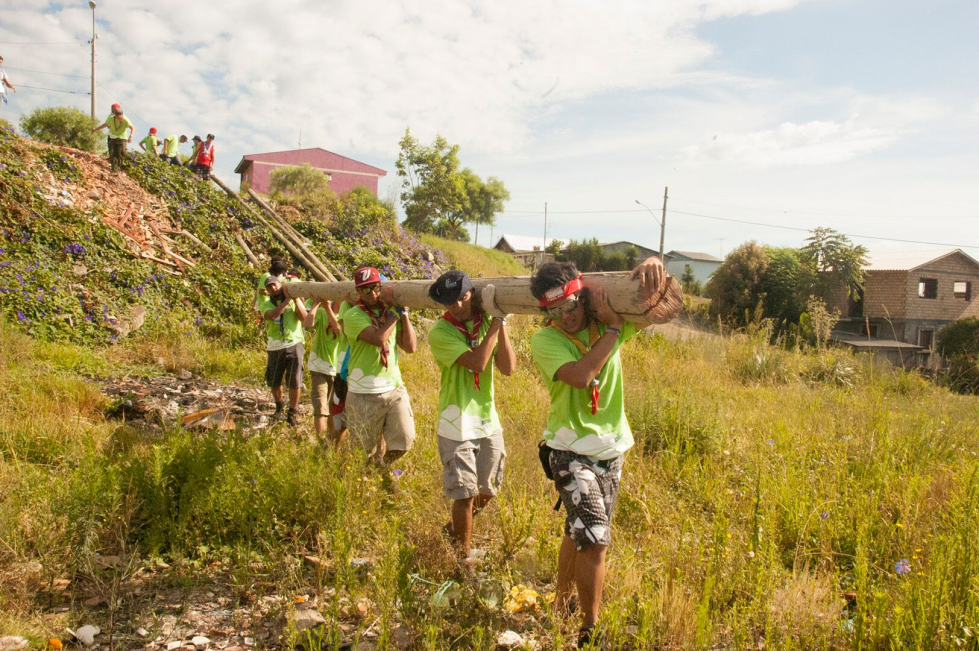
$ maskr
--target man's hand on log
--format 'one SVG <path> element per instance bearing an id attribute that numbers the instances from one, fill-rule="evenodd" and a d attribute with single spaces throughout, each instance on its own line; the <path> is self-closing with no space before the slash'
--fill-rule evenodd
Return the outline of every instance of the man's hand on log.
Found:
<path id="1" fill-rule="evenodd" d="M 651 256 L 637 265 L 630 275 L 630 279 L 634 280 L 638 279 L 642 287 L 648 291 L 652 292 L 659 288 L 666 279 L 666 272 L 662 262 L 657 256 Z"/>
<path id="2" fill-rule="evenodd" d="M 591 285 L 588 289 L 588 306 L 589 310 L 597 320 L 610 327 L 619 328 L 623 325 L 624 319 L 611 307 L 606 290 L 599 286 Z"/>
<path id="3" fill-rule="evenodd" d="M 485 285 L 480 293 L 480 301 L 483 309 L 490 317 L 506 320 L 513 314 L 505 314 L 497 305 L 495 299 L 496 287 L 492 284 Z"/>

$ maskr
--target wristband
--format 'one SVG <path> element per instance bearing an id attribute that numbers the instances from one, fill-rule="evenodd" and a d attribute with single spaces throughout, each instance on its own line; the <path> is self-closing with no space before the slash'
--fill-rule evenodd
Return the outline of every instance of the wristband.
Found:
<path id="1" fill-rule="evenodd" d="M 610 332 L 614 333 L 617 337 L 620 335 L 621 331 L 619 328 L 613 327 L 608 327 L 605 332 L 606 334 Z"/>

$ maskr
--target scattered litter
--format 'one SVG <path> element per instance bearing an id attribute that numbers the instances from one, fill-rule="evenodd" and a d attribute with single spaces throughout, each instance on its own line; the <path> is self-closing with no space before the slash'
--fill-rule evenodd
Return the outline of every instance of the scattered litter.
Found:
<path id="1" fill-rule="evenodd" d="M 95 642 L 94 638 L 102 631 L 98 626 L 87 625 L 81 627 L 75 631 L 71 631 L 71 629 L 67 629 L 67 631 L 83 644 L 86 646 L 93 646 Z"/>
<path id="2" fill-rule="evenodd" d="M 207 647 L 211 642 L 210 638 L 203 636 L 194 636 L 191 641 L 194 647 L 199 651 Z"/>
<path id="3" fill-rule="evenodd" d="M 512 630 L 506 630 L 497 637 L 497 643 L 498 647 L 506 649 L 514 649 L 525 645 L 523 637 L 518 633 Z"/>
<path id="4" fill-rule="evenodd" d="M 149 635 L 149 631 L 148 631 L 144 628 L 141 627 L 136 630 L 136 633 L 139 637 L 144 638 L 148 636 Z"/>
<path id="5" fill-rule="evenodd" d="M 184 416 L 181 420 L 182 424 L 188 428 L 193 428 L 212 429 L 220 431 L 227 431 L 235 429 L 234 419 L 230 417 L 228 411 L 224 409 L 213 408 L 211 409 L 206 409 Z"/>
<path id="6" fill-rule="evenodd" d="M 539 595 L 535 590 L 525 585 L 521 584 L 511 588 L 504 601 L 504 609 L 513 613 L 531 611 L 537 608 L 539 599 Z"/>
<path id="7" fill-rule="evenodd" d="M 5 637 L 0 637 L 0 651 L 19 651 L 28 648 L 29 644 L 28 640 L 22 637 L 16 636 L 7 636 Z"/>

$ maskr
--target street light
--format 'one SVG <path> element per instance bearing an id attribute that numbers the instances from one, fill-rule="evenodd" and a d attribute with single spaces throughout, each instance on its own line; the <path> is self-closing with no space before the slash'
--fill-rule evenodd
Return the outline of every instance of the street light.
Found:
<path id="1" fill-rule="evenodd" d="M 92 11 L 92 28 L 91 51 L 91 118 L 96 121 L 96 43 L 97 35 L 95 31 L 96 26 L 95 17 L 95 10 L 97 5 L 95 0 L 89 0 L 89 5 Z"/>
<path id="2" fill-rule="evenodd" d="M 662 215 L 662 219 L 658 219 L 653 211 L 647 206 L 637 199 L 634 202 L 647 210 L 661 228 L 661 232 L 659 254 L 660 259 L 665 263 L 664 251 L 665 231 L 667 189 L 664 192 L 664 201 Z"/>

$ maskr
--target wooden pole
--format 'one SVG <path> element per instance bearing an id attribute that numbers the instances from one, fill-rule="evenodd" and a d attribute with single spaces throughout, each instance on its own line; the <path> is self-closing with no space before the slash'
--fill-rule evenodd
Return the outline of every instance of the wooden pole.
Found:
<path id="1" fill-rule="evenodd" d="M 249 261 L 257 267 L 260 266 L 260 262 L 250 249 L 240 233 L 236 233 L 235 238 L 237 242 L 242 249 L 246 256 Z"/>
<path id="2" fill-rule="evenodd" d="M 603 287 L 608 294 L 611 305 L 624 319 L 644 326 L 654 323 L 664 323 L 676 317 L 682 308 L 682 291 L 678 280 L 670 276 L 661 288 L 651 291 L 642 287 L 638 281 L 631 280 L 628 272 L 584 274 L 585 286 Z M 495 305 L 505 313 L 541 316 L 539 301 L 531 294 L 529 276 L 472 279 L 477 293 L 488 284 L 495 285 Z M 323 300 L 357 302 L 358 298 L 352 280 L 334 283 L 287 283 L 283 286 L 287 296 Z M 429 298 L 428 291 L 433 280 L 396 280 L 383 283 L 394 288 L 394 302 L 415 309 L 428 308 L 442 310 L 446 308 Z"/>
<path id="3" fill-rule="evenodd" d="M 660 259 L 665 265 L 666 263 L 664 256 L 665 252 L 664 249 L 665 231 L 666 213 L 668 193 L 668 187 L 664 187 L 664 199 L 662 212 L 660 246 L 659 255 Z"/>

